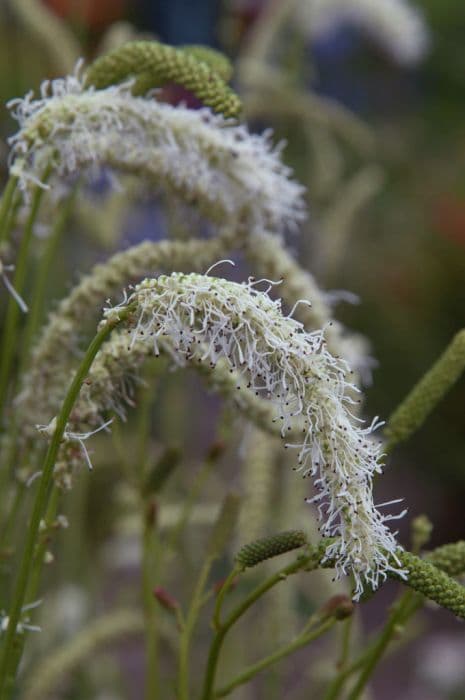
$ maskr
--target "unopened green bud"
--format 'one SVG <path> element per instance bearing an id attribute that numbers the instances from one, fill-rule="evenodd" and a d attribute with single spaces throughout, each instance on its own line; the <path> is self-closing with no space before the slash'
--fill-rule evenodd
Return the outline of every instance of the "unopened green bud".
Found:
<path id="1" fill-rule="evenodd" d="M 256 540 L 242 547 L 236 556 L 236 562 L 244 568 L 250 568 L 270 558 L 274 557 L 301 547 L 308 543 L 305 533 L 300 530 L 293 530 L 280 533 L 269 537 Z"/>
<path id="2" fill-rule="evenodd" d="M 427 560 L 450 576 L 457 576 L 465 572 L 465 541 L 459 541 L 459 542 L 442 546 L 437 548 L 425 556 Z"/>
<path id="3" fill-rule="evenodd" d="M 462 374 L 465 366 L 465 329 L 457 333 L 443 353 L 432 367 L 421 379 L 391 416 L 388 422 L 385 432 L 388 439 L 388 449 L 400 442 L 405 440 L 416 430 L 420 427 L 437 404 Z"/>

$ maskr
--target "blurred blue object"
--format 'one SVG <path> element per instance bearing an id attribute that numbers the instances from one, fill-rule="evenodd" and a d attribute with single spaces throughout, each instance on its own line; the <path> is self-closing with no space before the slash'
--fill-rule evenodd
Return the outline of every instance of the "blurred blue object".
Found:
<path id="1" fill-rule="evenodd" d="M 162 41 L 174 45 L 190 43 L 199 43 L 212 46 L 216 44 L 215 31 L 220 3 L 215 0 L 139 0 L 142 15 L 143 29 L 155 33 Z"/>

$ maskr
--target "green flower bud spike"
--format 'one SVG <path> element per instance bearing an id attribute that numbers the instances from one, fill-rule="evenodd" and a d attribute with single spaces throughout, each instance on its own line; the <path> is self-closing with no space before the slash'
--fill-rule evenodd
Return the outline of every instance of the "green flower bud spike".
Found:
<path id="1" fill-rule="evenodd" d="M 457 333 L 445 351 L 427 373 L 421 379 L 391 416 L 386 427 L 385 434 L 388 440 L 386 450 L 390 449 L 400 442 L 404 441 L 421 426 L 438 403 L 458 379 L 464 370 L 465 364 L 465 328 Z"/>
<path id="2" fill-rule="evenodd" d="M 305 533 L 300 530 L 291 530 L 268 537 L 256 540 L 242 547 L 236 556 L 236 563 L 244 568 L 251 568 L 264 561 L 271 558 L 301 547 L 308 543 Z"/>
<path id="3" fill-rule="evenodd" d="M 463 574 L 465 571 L 465 541 L 462 540 L 455 543 L 443 545 L 430 552 L 426 556 L 427 560 L 450 576 L 457 576 Z"/>
<path id="4" fill-rule="evenodd" d="M 461 619 L 465 619 L 465 587 L 439 569 L 429 561 L 423 560 L 406 551 L 398 552 L 402 565 L 409 571 L 407 581 L 403 580 L 409 587 L 435 602 L 442 607 L 449 610 Z M 390 577 L 402 580 L 395 572 L 389 572 Z"/>
<path id="5" fill-rule="evenodd" d="M 227 63 L 219 58 L 213 51 L 196 47 L 186 49 L 179 49 L 153 41 L 136 41 L 127 43 L 106 55 L 97 59 L 88 69 L 86 77 L 86 85 L 101 88 L 124 81 L 132 77 L 136 77 L 135 92 L 140 94 L 152 87 L 158 87 L 168 83 L 175 83 L 184 87 L 215 112 L 221 113 L 227 117 L 236 117 L 240 114 L 242 107 L 239 97 L 230 89 L 222 77 L 227 71 Z"/>

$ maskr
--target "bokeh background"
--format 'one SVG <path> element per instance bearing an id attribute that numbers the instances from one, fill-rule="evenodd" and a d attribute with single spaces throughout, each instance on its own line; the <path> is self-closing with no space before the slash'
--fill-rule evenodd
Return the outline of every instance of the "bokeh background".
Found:
<path id="1" fill-rule="evenodd" d="M 374 363 L 366 372 L 366 413 L 386 418 L 465 322 L 465 4 L 460 0 L 417 0 L 409 6 L 411 22 L 396 16 L 396 2 L 383 18 L 383 2 L 340 2 L 305 0 L 45 0 L 0 0 L 0 104 L 70 70 L 79 56 L 87 59 L 130 38 L 152 37 L 171 44 L 203 43 L 223 50 L 237 66 L 233 84 L 244 99 L 245 112 L 252 130 L 273 129 L 276 140 L 285 139 L 284 158 L 307 189 L 309 217 L 299 233 L 289 236 L 288 245 L 334 299 L 336 317 L 368 338 Z M 381 500 L 404 495 L 410 514 L 400 525 L 400 538 L 408 545 L 409 521 L 415 516 L 426 512 L 434 524 L 432 546 L 465 538 L 465 379 L 461 379 L 414 438 L 394 452 L 379 490 Z M 429 700 L 465 698 L 464 628 L 447 614 L 430 610 L 416 624 L 411 635 L 377 672 L 371 695 L 375 699 Z M 101 181 L 74 222 L 50 281 L 49 300 L 59 299 L 83 271 L 113 251 L 145 237 L 163 237 L 172 220 L 155 199 L 125 207 L 118 199 L 108 206 L 108 183 Z M 208 449 L 217 404 L 194 379 L 170 379 L 161 387 L 177 410 L 160 405 L 157 416 L 166 440 L 180 444 L 196 460 Z M 117 650 L 127 682 L 126 692 L 112 688 L 115 656 L 109 656 L 105 664 L 82 671 L 58 698 L 100 698 L 139 697 L 144 667 L 139 646 L 135 644 Z M 110 546 L 116 512 L 130 496 L 115 489 L 110 471 L 95 472 L 93 489 L 82 488 L 86 504 L 83 526 L 96 549 Z M 56 591 L 56 609 L 73 629 L 72 611 L 91 605 L 81 590 L 79 556 L 90 565 L 95 552 L 92 547 L 60 564 L 68 588 Z M 301 668 L 311 663 L 303 654 L 284 669 L 280 682 L 261 681 L 240 697 L 304 699 L 306 678 Z M 396 588 L 388 586 L 364 607 L 363 625 L 370 630 L 380 623 Z M 134 572 L 125 560 L 125 570 L 107 578 L 102 599 L 109 605 Z M 3 180 L 7 169 L 7 139 L 16 126 L 2 107 L 0 123 L 0 166 Z M 211 493 L 221 492 L 235 459 L 230 456 L 229 470 L 216 474 Z M 189 101 L 189 96 L 175 90 L 166 99 Z M 110 487 L 115 498 L 102 506 L 102 498 Z M 104 218 L 98 216 L 100 197 L 107 202 Z M 320 654 L 315 663 L 323 668 L 330 661 Z M 200 400 L 203 416 L 193 416 Z"/>

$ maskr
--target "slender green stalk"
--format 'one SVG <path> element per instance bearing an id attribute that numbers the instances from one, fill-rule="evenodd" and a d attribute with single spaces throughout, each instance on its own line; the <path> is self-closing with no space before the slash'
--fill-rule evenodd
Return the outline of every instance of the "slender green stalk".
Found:
<path id="1" fill-rule="evenodd" d="M 348 696 L 348 700 L 356 700 L 360 698 L 375 668 L 396 632 L 398 625 L 405 621 L 405 614 L 409 608 L 413 597 L 415 595 L 413 591 L 407 591 L 396 603 L 388 620 L 377 640 L 367 657 L 361 673 L 354 687 Z"/>
<path id="2" fill-rule="evenodd" d="M 150 386 L 143 391 L 138 412 L 137 433 L 137 467 L 140 476 L 141 486 L 144 481 L 147 464 L 148 445 L 150 436 L 150 432 L 151 414 L 154 403 L 155 393 L 153 385 L 155 379 L 159 373 L 159 364 L 155 363 L 150 366 L 149 373 Z"/>
<path id="3" fill-rule="evenodd" d="M 50 536 L 48 533 L 44 533 L 38 540 L 35 552 L 34 561 L 27 588 L 26 596 L 26 600 L 33 601 L 37 600 L 41 575 L 46 553 L 48 549 Z M 60 493 L 56 487 L 52 487 L 52 490 L 48 505 L 47 511 L 42 521 L 49 526 L 54 520 L 57 510 Z M 21 636 L 17 637 L 12 658 L 12 664 L 17 667 L 20 662 L 26 640 L 26 635 L 22 634 Z"/>
<path id="4" fill-rule="evenodd" d="M 330 684 L 324 696 L 323 700 L 337 700 L 346 681 L 350 676 L 362 667 L 368 655 L 367 651 L 372 651 L 370 646 L 369 649 L 348 666 L 344 669 L 341 669 Z"/>
<path id="5" fill-rule="evenodd" d="M 159 630 L 159 610 L 153 595 L 153 590 L 155 585 L 154 574 L 154 563 L 160 550 L 160 542 L 152 520 L 147 514 L 147 504 L 143 504 L 145 515 L 143 542 L 142 581 L 143 593 L 146 648 L 146 681 L 145 696 L 147 700 L 154 700 L 160 697 L 159 658 L 158 652 Z"/>
<path id="6" fill-rule="evenodd" d="M 223 583 L 217 596 L 214 612 L 212 620 L 214 629 L 219 630 L 221 626 L 221 612 L 223 603 L 226 595 L 229 591 L 234 581 L 239 574 L 242 573 L 243 569 L 242 567 L 234 567 L 231 572 Z"/>
<path id="7" fill-rule="evenodd" d="M 24 371 L 31 348 L 32 341 L 42 317 L 45 297 L 50 276 L 50 270 L 52 269 L 55 256 L 62 234 L 69 219 L 75 200 L 76 188 L 74 188 L 71 193 L 60 207 L 50 234 L 47 239 L 35 279 L 31 294 L 31 302 L 21 343 L 22 347 L 20 374 Z"/>
<path id="8" fill-rule="evenodd" d="M 338 667 L 343 670 L 347 665 L 350 654 L 350 648 L 352 628 L 354 617 L 353 615 L 345 620 L 342 626 L 341 645 L 341 651 L 340 656 L 338 662 Z"/>
<path id="9" fill-rule="evenodd" d="M 286 579 L 288 575 L 295 573 L 300 570 L 305 566 L 309 566 L 309 557 L 300 557 L 295 561 L 277 572 L 253 590 L 230 614 L 217 631 L 212 642 L 208 659 L 201 699 L 204 700 L 210 700 L 213 696 L 213 690 L 219 657 L 223 644 L 225 638 L 228 632 L 238 619 L 263 595 L 275 585 L 281 581 Z"/>
<path id="10" fill-rule="evenodd" d="M 226 495 L 208 542 L 204 562 L 200 570 L 184 625 L 183 624 L 180 644 L 178 678 L 178 700 L 190 700 L 189 689 L 189 655 L 192 635 L 202 606 L 209 600 L 210 596 L 204 594 L 210 573 L 212 565 L 216 558 L 221 555 L 237 521 L 239 501 L 237 496 L 231 493 Z"/>
<path id="11" fill-rule="evenodd" d="M 217 460 L 207 458 L 196 475 L 196 479 L 185 500 L 177 523 L 170 533 L 167 543 L 167 548 L 172 550 L 177 548 L 179 541 L 196 502 Z"/>
<path id="12" fill-rule="evenodd" d="M 440 357 L 424 375 L 395 410 L 388 420 L 385 432 L 388 441 L 386 449 L 390 450 L 399 443 L 408 439 L 412 433 L 419 429 L 439 402 L 463 373 L 465 366 L 465 328 L 456 334 Z"/>
<path id="13" fill-rule="evenodd" d="M 17 178 L 11 174 L 4 189 L 0 204 L 0 244 L 6 240 L 9 228 L 9 224 L 11 220 L 10 216 L 10 212 L 13 205 L 13 201 L 17 185 Z"/>
<path id="14" fill-rule="evenodd" d="M 3 339 L 0 356 L 0 412 L 2 411 L 5 399 L 17 341 L 17 330 L 20 310 L 16 301 L 10 297 L 8 304 L 6 317 L 2 335 Z M 30 212 L 26 223 L 18 252 L 15 268 L 15 274 L 13 280 L 13 285 L 17 293 L 21 295 L 25 284 L 28 256 L 35 223 L 44 191 L 42 187 L 37 186 L 33 195 Z"/>
<path id="15" fill-rule="evenodd" d="M 387 625 L 373 642 L 346 668 L 341 668 L 324 695 L 324 700 L 336 700 L 339 696 L 347 679 L 354 673 L 362 668 L 364 674 L 368 673 L 366 669 L 369 664 L 372 673 L 396 631 L 398 625 L 403 624 L 414 615 L 423 604 L 424 597 L 413 590 L 408 590 L 395 606 L 388 620 Z M 462 541 L 435 549 L 426 555 L 426 560 L 434 564 L 437 568 L 451 576 L 456 576 L 464 572 L 465 566 L 465 545 Z M 393 624 L 391 622 L 392 616 L 396 616 Z M 398 607 L 401 606 L 400 613 Z"/>
<path id="16" fill-rule="evenodd" d="M 31 303 L 21 344 L 21 355 L 19 377 L 23 374 L 30 351 L 33 338 L 38 326 L 43 310 L 45 294 L 50 275 L 50 271 L 61 235 L 68 220 L 75 197 L 75 189 L 60 209 L 51 233 L 47 240 L 31 295 Z M 10 440 L 10 446 L 7 452 L 6 458 L 2 466 L 4 480 L 10 476 L 12 468 L 17 452 L 17 438 L 19 430 L 18 416 L 14 415 L 9 426 Z M 17 495 L 21 494 L 20 500 L 24 491 L 21 485 L 16 484 L 16 491 Z M 16 506 L 16 495 L 13 502 Z"/>
<path id="17" fill-rule="evenodd" d="M 179 656 L 178 679 L 178 700 L 190 700 L 189 681 L 189 657 L 191 640 L 201 607 L 203 600 L 203 595 L 211 569 L 213 558 L 212 556 L 206 558 L 203 564 L 195 586 L 191 601 L 182 632 L 180 641 Z"/>
<path id="18" fill-rule="evenodd" d="M 19 659 L 12 661 L 17 627 L 21 617 L 22 608 L 25 602 L 26 593 L 34 561 L 35 550 L 41 521 L 46 510 L 53 477 L 53 469 L 70 414 L 87 374 L 98 351 L 115 326 L 127 318 L 133 310 L 132 305 L 121 310 L 118 318 L 114 317 L 112 321 L 105 324 L 96 335 L 90 344 L 69 388 L 56 422 L 56 427 L 46 455 L 27 533 L 23 554 L 15 587 L 14 595 L 9 615 L 9 622 L 5 636 L 2 655 L 0 661 L 0 700 L 7 700 L 16 675 L 17 666 Z"/>
<path id="19" fill-rule="evenodd" d="M 256 675 L 267 668 L 301 648 L 307 645 L 321 636 L 329 630 L 338 621 L 334 618 L 330 618 L 325 621 L 315 629 L 307 629 L 291 642 L 275 652 L 269 655 L 260 661 L 248 667 L 233 680 L 225 686 L 214 693 L 214 697 L 224 697 L 232 692 L 237 687 L 247 682 Z"/>
<path id="20" fill-rule="evenodd" d="M 45 555 L 48 549 L 50 537 L 50 533 L 45 533 L 36 545 L 36 550 L 33 564 L 29 579 L 29 582 L 26 595 L 26 600 L 35 600 L 39 589 L 41 574 Z M 60 496 L 60 492 L 57 487 L 53 485 L 49 496 L 47 510 L 43 520 L 46 527 L 50 526 L 55 519 L 57 512 Z"/>

